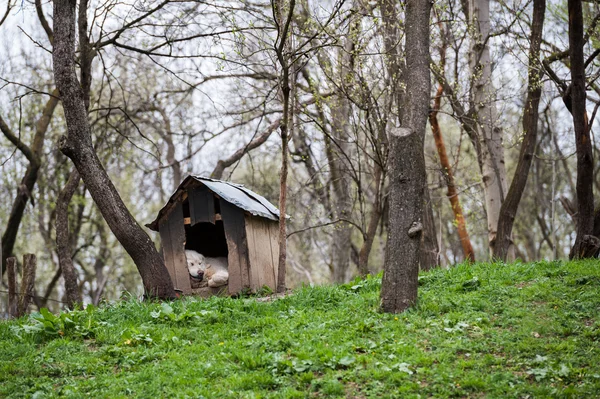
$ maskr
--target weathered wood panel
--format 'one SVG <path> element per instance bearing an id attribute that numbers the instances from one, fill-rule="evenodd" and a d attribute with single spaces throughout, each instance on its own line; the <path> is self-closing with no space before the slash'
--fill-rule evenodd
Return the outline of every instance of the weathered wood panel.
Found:
<path id="1" fill-rule="evenodd" d="M 269 229 L 269 234 L 271 250 L 271 254 L 273 261 L 274 266 L 273 271 L 275 284 L 277 283 L 278 275 L 279 253 L 279 223 L 274 221 L 266 221 Z"/>
<path id="2" fill-rule="evenodd" d="M 247 241 L 245 227 L 244 212 L 235 206 L 230 204 L 226 201 L 220 199 L 220 208 L 228 247 L 229 291 L 230 294 L 236 294 L 245 288 L 250 288 L 250 281 L 248 259 Z"/>
<path id="3" fill-rule="evenodd" d="M 163 252 L 165 263 L 174 285 L 175 289 L 181 290 L 185 294 L 191 293 L 191 288 L 185 253 L 185 233 L 182 206 L 179 201 L 172 209 L 170 213 L 164 216 L 159 223 L 159 231 L 163 248 Z"/>
<path id="4" fill-rule="evenodd" d="M 250 266 L 251 284 L 251 288 L 256 291 L 266 285 L 273 290 L 277 289 L 274 271 L 274 266 L 271 247 L 269 222 L 264 219 L 249 215 L 246 215 L 246 232 L 248 239 L 248 246 Z"/>
<path id="5" fill-rule="evenodd" d="M 215 223 L 215 218 L 214 195 L 206 186 L 199 186 L 188 189 L 188 193 L 190 212 L 191 226 L 201 222 L 209 222 L 213 224 Z"/>

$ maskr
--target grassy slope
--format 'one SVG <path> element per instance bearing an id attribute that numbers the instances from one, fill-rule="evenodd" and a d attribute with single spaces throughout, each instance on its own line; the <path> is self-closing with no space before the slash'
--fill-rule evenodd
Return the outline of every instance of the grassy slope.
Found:
<path id="1" fill-rule="evenodd" d="M 29 397 L 160 398 L 164 397 L 193 398 L 414 397 L 572 397 L 587 398 L 600 397 L 600 263 L 590 261 L 577 263 L 493 264 L 462 265 L 448 271 L 437 270 L 422 274 L 418 308 L 398 316 L 378 313 L 379 279 L 374 278 L 339 287 L 300 288 L 293 296 L 270 303 L 259 303 L 252 299 L 214 298 L 210 300 L 187 299 L 170 304 L 145 304 L 132 300 L 63 315 L 61 320 L 47 314 L 44 328 L 32 318 L 0 323 L 0 397 Z"/>

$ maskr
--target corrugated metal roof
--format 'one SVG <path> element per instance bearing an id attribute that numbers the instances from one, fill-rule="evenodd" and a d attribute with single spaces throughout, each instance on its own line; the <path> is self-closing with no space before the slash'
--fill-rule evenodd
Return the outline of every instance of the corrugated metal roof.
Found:
<path id="1" fill-rule="evenodd" d="M 207 186 L 208 188 L 223 199 L 249 212 L 254 215 L 260 216 L 274 220 L 279 220 L 280 211 L 265 198 L 239 184 L 198 176 L 192 176 L 193 178 Z"/>
<path id="2" fill-rule="evenodd" d="M 168 210 L 174 202 L 178 200 L 182 191 L 187 189 L 192 179 L 204 185 L 214 193 L 224 200 L 254 215 L 278 221 L 280 214 L 279 210 L 264 197 L 239 184 L 195 175 L 190 175 L 182 182 L 164 207 L 159 211 L 158 215 L 154 221 L 146 226 L 155 231 L 158 231 L 158 222 Z"/>

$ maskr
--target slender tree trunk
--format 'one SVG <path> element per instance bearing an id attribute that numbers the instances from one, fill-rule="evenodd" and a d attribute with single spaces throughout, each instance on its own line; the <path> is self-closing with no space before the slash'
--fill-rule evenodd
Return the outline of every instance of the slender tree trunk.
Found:
<path id="1" fill-rule="evenodd" d="M 4 274 L 6 262 L 6 258 L 11 257 L 18 232 L 24 213 L 27 202 L 31 198 L 38 177 L 38 173 L 41 166 L 41 158 L 45 137 L 53 114 L 57 104 L 59 95 L 58 90 L 54 90 L 51 97 L 47 101 L 40 118 L 37 122 L 35 128 L 35 133 L 31 147 L 26 146 L 11 130 L 0 116 L 0 129 L 7 138 L 25 155 L 29 162 L 26 172 L 18 188 L 14 199 L 6 228 L 2 236 L 2 275 Z"/>
<path id="2" fill-rule="evenodd" d="M 423 190 L 424 195 L 423 212 L 423 233 L 421 238 L 420 257 L 420 270 L 429 270 L 439 265 L 439 250 L 436 235 L 435 223 L 429 189 L 427 185 L 427 181 L 425 181 L 425 186 Z"/>
<path id="3" fill-rule="evenodd" d="M 6 263 L 7 268 L 8 290 L 8 313 L 10 317 L 18 317 L 18 306 L 17 283 L 17 259 L 14 257 L 8 257 Z"/>
<path id="4" fill-rule="evenodd" d="M 334 195 L 333 200 L 334 207 L 333 212 L 335 218 L 342 221 L 336 224 L 333 231 L 332 250 L 332 281 L 336 283 L 344 283 L 350 263 L 351 239 L 351 225 L 343 220 L 352 219 L 352 208 L 351 191 L 352 183 L 349 161 L 351 154 L 351 146 L 349 138 L 350 103 L 343 92 L 333 100 L 337 103 L 332 108 L 332 147 L 331 152 L 332 158 L 330 162 L 331 181 Z M 347 73 L 342 73 L 342 80 L 345 80 L 348 73 L 345 67 L 341 69 Z M 340 57 L 344 60 L 348 57 Z"/>
<path id="5" fill-rule="evenodd" d="M 545 0 L 533 0 L 533 18 L 530 42 L 528 79 L 528 90 L 523 119 L 523 139 L 517 165 L 509 191 L 501 207 L 500 212 L 496 239 L 493 248 L 493 257 L 501 260 L 506 261 L 511 243 L 512 229 L 521 198 L 526 185 L 537 142 L 537 134 L 539 114 L 538 109 L 541 95 L 543 70 L 540 60 L 540 55 L 545 9 Z"/>
<path id="6" fill-rule="evenodd" d="M 77 274 L 73 264 L 71 242 L 69 232 L 69 215 L 68 208 L 72 198 L 79 184 L 80 178 L 79 174 L 75 168 L 71 173 L 67 182 L 60 193 L 57 200 L 56 207 L 56 243 L 60 266 L 65 283 L 66 298 L 67 306 L 72 309 L 77 305 L 82 305 L 82 298 L 77 281 Z"/>
<path id="7" fill-rule="evenodd" d="M 584 29 L 581 0 L 568 0 L 569 22 L 569 53 L 571 65 L 571 105 L 574 128 L 577 157 L 577 176 L 576 183 L 577 205 L 577 221 L 576 240 L 569 256 L 572 260 L 591 256 L 593 251 L 588 250 L 593 230 L 594 220 L 593 175 L 593 157 L 592 146 L 586 113 L 586 84 L 583 48 L 584 44 Z"/>
<path id="8" fill-rule="evenodd" d="M 345 282 L 350 263 L 350 259 L 352 243 L 351 239 L 352 227 L 346 220 L 352 220 L 352 170 L 353 148 L 350 130 L 351 106 L 349 96 L 352 92 L 355 55 L 354 50 L 356 40 L 360 27 L 358 18 L 354 18 L 349 24 L 348 30 L 343 37 L 343 48 L 339 48 L 337 61 L 340 75 L 340 91 L 333 99 L 331 106 L 332 121 L 331 119 L 331 147 L 329 163 L 334 196 L 334 217 L 342 221 L 337 224 L 333 232 L 332 253 L 332 279 L 336 284 Z"/>
<path id="9" fill-rule="evenodd" d="M 290 96 L 291 92 L 290 83 L 290 61 L 288 40 L 289 29 L 290 29 L 295 6 L 295 0 L 290 0 L 287 15 L 284 11 L 284 0 L 279 0 L 272 3 L 273 9 L 273 13 L 278 30 L 278 42 L 275 43 L 275 50 L 277 58 L 282 70 L 280 85 L 283 97 L 283 114 L 281 119 L 280 128 L 282 143 L 282 161 L 280 177 L 280 191 L 279 206 L 280 210 L 279 227 L 279 251 L 278 274 L 276 291 L 280 293 L 285 292 L 286 265 L 287 255 L 286 212 L 287 190 L 288 156 L 288 128 L 290 120 Z"/>
<path id="10" fill-rule="evenodd" d="M 416 303 L 417 297 L 420 241 L 423 228 L 423 205 L 426 176 L 424 154 L 424 138 L 429 104 L 430 86 L 429 63 L 429 17 L 431 5 L 430 0 L 406 0 L 406 54 L 407 67 L 404 82 L 406 89 L 405 110 L 400 128 L 392 129 L 390 133 L 389 177 L 390 183 L 389 206 L 389 228 L 383 279 L 381 291 L 381 309 L 386 312 L 401 312 Z"/>
<path id="11" fill-rule="evenodd" d="M 507 187 L 504 157 L 504 149 L 502 145 L 503 133 L 502 129 L 499 125 L 495 103 L 495 89 L 492 82 L 491 59 L 488 45 L 490 32 L 490 13 L 489 8 L 490 0 L 469 0 L 469 7 L 470 23 L 473 34 L 472 46 L 470 54 L 470 60 L 472 79 L 471 101 L 476 121 L 477 136 L 480 142 L 482 173 L 486 205 L 490 254 L 496 238 L 500 209 L 507 192 Z"/>
<path id="12" fill-rule="evenodd" d="M 60 92 L 67 125 L 67 136 L 60 139 L 59 145 L 62 152 L 72 160 L 92 197 L 113 233 L 134 261 L 142 278 L 146 295 L 161 298 L 175 298 L 173 284 L 163 261 L 150 238 L 130 214 L 97 156 L 92 143 L 90 123 L 87 118 L 86 96 L 77 78 L 75 70 L 75 22 L 76 0 L 55 0 L 54 5 L 54 41 L 53 58 L 55 81 Z"/>
<path id="13" fill-rule="evenodd" d="M 358 269 L 361 276 L 365 276 L 369 274 L 368 261 L 372 246 L 382 213 L 381 198 L 382 183 L 383 177 L 383 171 L 379 165 L 375 165 L 375 175 L 374 177 L 376 190 L 374 196 L 374 201 L 366 234 L 364 237 L 364 241 L 359 253 Z"/>
<path id="14" fill-rule="evenodd" d="M 20 292 L 18 296 L 17 313 L 17 317 L 20 317 L 26 314 L 30 303 L 34 295 L 35 278 L 37 265 L 37 257 L 33 254 L 25 254 L 23 257 L 23 267 L 22 272 Z"/>
<path id="15" fill-rule="evenodd" d="M 446 194 L 450 202 L 457 228 L 459 239 L 462 247 L 464 260 L 475 261 L 475 257 L 474 252 L 468 232 L 466 227 L 466 223 L 456 187 L 452 169 L 447 153 L 440 127 L 438 122 L 437 115 L 441 105 L 441 99 L 443 92 L 443 85 L 439 84 L 434 101 L 434 105 L 429 115 L 429 119 L 441 166 L 446 178 L 447 191 Z"/>

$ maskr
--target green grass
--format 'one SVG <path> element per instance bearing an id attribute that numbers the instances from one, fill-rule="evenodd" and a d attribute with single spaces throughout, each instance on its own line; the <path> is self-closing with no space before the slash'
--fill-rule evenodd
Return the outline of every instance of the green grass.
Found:
<path id="1" fill-rule="evenodd" d="M 213 298 L 209 300 L 186 299 L 168 304 L 146 303 L 130 300 L 55 316 L 45 313 L 14 321 L 0 323 L 0 397 L 141 398 L 418 398 L 468 397 L 507 398 L 600 398 L 600 264 L 596 261 L 563 263 L 554 262 L 460 265 L 448 271 L 436 270 L 421 275 L 418 307 L 398 316 L 378 312 L 380 278 L 371 278 L 346 285 L 298 289 L 292 296 L 267 304 L 251 299 Z"/>

